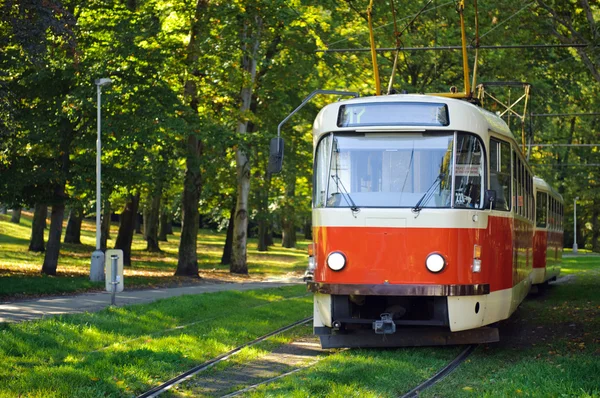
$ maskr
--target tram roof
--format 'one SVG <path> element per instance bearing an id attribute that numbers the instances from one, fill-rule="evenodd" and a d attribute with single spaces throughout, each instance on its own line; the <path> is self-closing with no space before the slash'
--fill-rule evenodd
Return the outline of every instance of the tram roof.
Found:
<path id="1" fill-rule="evenodd" d="M 554 196 L 560 199 L 560 201 L 563 201 L 563 197 L 556 191 L 544 180 L 540 177 L 536 176 L 534 176 L 534 186 L 536 189 L 550 193 Z"/>
<path id="2" fill-rule="evenodd" d="M 433 127 L 437 130 L 456 130 L 472 132 L 481 135 L 487 134 L 490 130 L 514 141 L 514 137 L 504 120 L 495 114 L 465 101 L 456 99 L 435 96 L 414 94 L 397 94 L 395 95 L 361 97 L 337 102 L 327 105 L 320 111 L 314 123 L 313 132 L 316 141 L 322 134 L 334 131 L 390 131 L 392 126 L 344 127 L 338 127 L 337 123 L 340 107 L 343 105 L 367 103 L 392 103 L 396 102 L 413 103 L 430 103 L 445 104 L 448 109 L 450 124 L 446 126 Z M 424 126 L 413 125 L 409 126 L 393 126 L 395 131 L 408 131 L 422 128 L 431 130 L 433 126 Z"/>

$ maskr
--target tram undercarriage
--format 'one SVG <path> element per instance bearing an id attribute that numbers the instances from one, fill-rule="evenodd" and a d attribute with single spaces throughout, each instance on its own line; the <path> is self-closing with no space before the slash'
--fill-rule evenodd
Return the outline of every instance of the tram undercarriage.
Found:
<path id="1" fill-rule="evenodd" d="M 490 326 L 454 332 L 450 331 L 447 296 L 373 296 L 351 295 L 330 295 L 329 310 L 315 301 L 315 334 L 319 335 L 323 348 L 360 347 L 394 347 L 488 343 L 499 341 L 498 329 Z"/>

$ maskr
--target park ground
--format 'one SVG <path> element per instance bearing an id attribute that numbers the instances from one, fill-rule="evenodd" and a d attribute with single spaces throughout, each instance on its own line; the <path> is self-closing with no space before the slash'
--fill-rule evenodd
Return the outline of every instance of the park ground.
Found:
<path id="1" fill-rule="evenodd" d="M 0 397 L 92 397 L 103 396 L 126 397 L 134 396 L 194 366 L 276 328 L 312 315 L 312 300 L 303 285 L 247 292 L 224 292 L 168 299 L 149 304 L 107 309 L 96 313 L 66 315 L 43 320 L 13 324 L 0 324 L 0 359 L 4 364 L 0 369 Z M 480 346 L 458 370 L 422 395 L 428 397 L 509 396 L 600 397 L 600 255 L 565 256 L 563 263 L 562 279 L 542 293 L 529 296 L 509 320 L 500 323 L 501 343 Z M 462 347 L 425 347 L 419 348 L 330 351 L 314 366 L 249 393 L 253 397 L 289 396 L 294 397 L 393 397 L 406 392 L 442 368 L 460 351 Z M 24 271 L 19 278 L 50 278 L 37 276 L 36 257 L 26 253 L 26 224 L 21 225 L 21 235 L 4 235 L 7 222 L 2 220 L 1 262 L 7 263 L 6 254 L 32 267 L 31 275 Z M 251 260 L 251 270 L 264 277 L 271 274 L 283 275 L 304 268 L 304 252 L 275 249 L 261 256 L 275 256 L 268 269 L 259 267 L 260 258 Z M 213 370 L 216 374 L 230 366 L 239 366 L 256 360 L 294 339 L 309 337 L 311 327 L 301 327 L 255 348 L 246 349 L 232 361 Z M 217 267 L 224 236 L 203 231 L 200 244 L 208 252 L 203 268 L 207 274 L 226 273 L 226 268 Z M 136 237 L 133 257 L 142 263 L 131 268 L 145 272 L 166 272 L 174 269 L 175 251 L 160 256 L 163 265 L 154 265 L 143 251 L 143 243 Z M 84 278 L 88 267 L 88 252 L 66 252 L 69 262 L 58 272 L 73 273 L 69 278 Z M 177 396 L 190 396 L 191 386 L 183 384 L 171 393 Z M 90 231 L 85 245 L 92 249 L 93 237 Z M 4 269 L 1 279 L 8 280 L 13 277 Z"/>
<path id="2" fill-rule="evenodd" d="M 269 252 L 257 252 L 257 241 L 249 238 L 248 251 L 249 276 L 235 276 L 229 273 L 229 266 L 220 264 L 225 238 L 224 231 L 201 230 L 198 239 L 198 259 L 200 279 L 174 276 L 177 263 L 177 256 L 180 229 L 174 227 L 174 235 L 168 235 L 168 242 L 160 242 L 162 253 L 153 253 L 145 251 L 146 243 L 141 234 L 135 234 L 132 246 L 132 266 L 124 269 L 126 289 L 150 288 L 160 286 L 181 286 L 199 283 L 231 281 L 257 281 L 269 277 L 283 277 L 302 274 L 307 265 L 306 241 L 299 241 L 295 249 L 282 248 L 279 242 L 269 248 Z M 20 224 L 11 224 L 9 216 L 0 215 L 0 301 L 49 295 L 79 293 L 89 291 L 99 291 L 104 289 L 104 283 L 94 283 L 89 281 L 91 254 L 95 249 L 95 226 L 93 221 L 85 220 L 82 225 L 81 245 L 71 244 L 62 244 L 56 276 L 47 276 L 40 273 L 45 253 L 32 253 L 27 250 L 31 233 L 31 214 L 24 211 Z M 119 225 L 113 224 L 111 228 L 111 238 L 108 242 L 108 247 L 113 248 Z"/>

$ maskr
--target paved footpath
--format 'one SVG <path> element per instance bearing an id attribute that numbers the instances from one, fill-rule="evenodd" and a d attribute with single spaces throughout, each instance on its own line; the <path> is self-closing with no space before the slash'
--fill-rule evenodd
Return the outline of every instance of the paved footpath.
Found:
<path id="1" fill-rule="evenodd" d="M 102 292 L 100 293 L 91 293 L 72 296 L 60 296 L 0 303 L 0 322 L 18 322 L 32 320 L 56 315 L 98 311 L 110 306 L 112 293 Z M 137 290 L 125 291 L 116 294 L 116 305 L 119 306 L 152 302 L 160 299 L 185 295 L 191 295 L 232 290 L 241 291 L 278 287 L 301 283 L 299 278 L 297 279 L 268 281 L 262 282 L 234 283 L 210 283 L 185 287 L 171 288 L 159 288 L 147 290 Z"/>

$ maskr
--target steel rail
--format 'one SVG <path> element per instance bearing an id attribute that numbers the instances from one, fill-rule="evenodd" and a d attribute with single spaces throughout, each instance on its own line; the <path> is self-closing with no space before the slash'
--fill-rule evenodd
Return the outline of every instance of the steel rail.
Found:
<path id="1" fill-rule="evenodd" d="M 190 369 L 160 385 L 153 388 L 137 396 L 137 398 L 148 398 L 155 397 L 166 391 L 176 385 L 190 378 L 196 374 L 208 369 L 238 353 L 244 348 L 253 346 L 273 336 L 289 330 L 295 327 L 311 321 L 314 317 L 309 317 L 278 329 L 237 347 L 212 359 Z"/>
<path id="2" fill-rule="evenodd" d="M 221 398 L 229 398 L 237 396 L 255 389 L 262 385 L 268 384 L 275 381 L 293 374 L 298 372 L 304 369 L 309 366 L 297 368 L 282 374 L 247 387 L 237 391 L 220 397 Z"/>
<path id="3" fill-rule="evenodd" d="M 451 362 L 441 370 L 433 376 L 422 383 L 405 394 L 400 396 L 400 398 L 413 398 L 418 397 L 420 392 L 432 386 L 442 380 L 451 373 L 468 358 L 473 351 L 479 346 L 477 345 L 470 345 L 464 350 Z"/>

